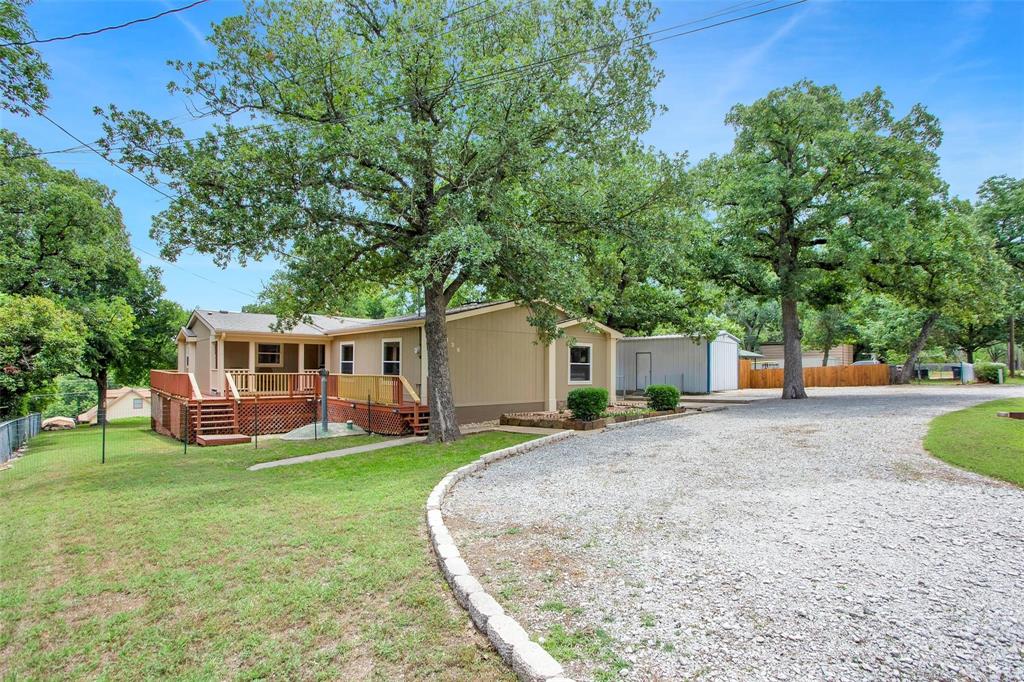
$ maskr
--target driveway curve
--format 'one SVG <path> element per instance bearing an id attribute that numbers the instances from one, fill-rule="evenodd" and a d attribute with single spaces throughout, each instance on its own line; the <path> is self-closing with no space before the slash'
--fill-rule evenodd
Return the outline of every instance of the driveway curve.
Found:
<path id="1" fill-rule="evenodd" d="M 1024 395 L 1020 388 L 975 387 L 816 389 L 808 401 L 770 400 L 683 419 L 582 436 L 500 462 L 456 486 L 445 503 L 446 520 L 473 573 L 533 635 L 548 638 L 572 678 L 582 679 L 1020 679 L 1024 678 L 1024 490 L 950 467 L 925 453 L 920 443 L 932 416 L 987 400 Z"/>

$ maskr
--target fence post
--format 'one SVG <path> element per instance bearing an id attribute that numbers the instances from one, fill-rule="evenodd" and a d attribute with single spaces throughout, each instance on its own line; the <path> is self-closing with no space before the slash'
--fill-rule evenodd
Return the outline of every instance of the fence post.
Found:
<path id="1" fill-rule="evenodd" d="M 105 464 L 105 444 L 106 440 L 105 438 L 106 430 L 106 419 L 101 419 L 101 464 Z"/>

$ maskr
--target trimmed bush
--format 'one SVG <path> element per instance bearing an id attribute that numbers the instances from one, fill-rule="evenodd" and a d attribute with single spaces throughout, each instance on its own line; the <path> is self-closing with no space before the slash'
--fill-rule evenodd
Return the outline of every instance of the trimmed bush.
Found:
<path id="1" fill-rule="evenodd" d="M 974 368 L 975 378 L 980 381 L 991 383 L 997 383 L 999 380 L 999 372 L 1001 369 L 1004 380 L 1008 375 L 1008 366 L 1003 363 L 982 362 L 984 363 L 974 363 Z"/>
<path id="2" fill-rule="evenodd" d="M 669 385 L 651 385 L 646 390 L 646 395 L 648 402 L 648 406 L 652 409 L 658 411 L 675 409 L 679 403 L 680 393 L 676 387 Z"/>
<path id="3" fill-rule="evenodd" d="M 586 421 L 592 421 L 598 418 L 606 409 L 608 405 L 608 389 L 592 387 L 584 387 L 571 390 L 567 396 L 567 406 L 575 419 Z"/>

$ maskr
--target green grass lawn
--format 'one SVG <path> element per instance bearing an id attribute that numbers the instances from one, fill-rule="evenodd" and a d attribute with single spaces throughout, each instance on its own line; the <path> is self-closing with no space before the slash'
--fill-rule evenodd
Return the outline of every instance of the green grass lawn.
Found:
<path id="1" fill-rule="evenodd" d="M 939 416 L 932 421 L 924 443 L 926 449 L 940 459 L 959 467 L 1024 486 L 1024 421 L 996 417 L 996 413 L 1003 411 L 1024 411 L 1024 398 L 1013 398 L 993 401 Z"/>
<path id="2" fill-rule="evenodd" d="M 45 434 L 32 441 L 30 452 L 0 475 L 4 522 L 0 525 L 0 676 L 4 679 L 94 678 L 257 679 L 512 679 L 509 673 L 452 599 L 430 553 L 423 520 L 426 495 L 442 476 L 485 452 L 528 440 L 530 436 L 507 433 L 475 434 L 453 445 L 410 445 L 326 461 L 254 472 L 245 471 L 252 463 L 359 444 L 373 438 L 355 437 L 300 443 L 266 439 L 256 451 L 250 445 L 181 450 L 181 443 L 150 433 L 147 424 L 135 421 L 108 427 L 108 464 L 99 465 L 97 428 Z"/>

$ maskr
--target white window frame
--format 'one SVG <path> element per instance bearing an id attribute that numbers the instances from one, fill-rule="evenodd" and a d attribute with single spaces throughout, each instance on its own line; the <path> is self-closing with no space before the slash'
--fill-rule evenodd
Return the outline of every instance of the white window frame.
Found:
<path id="1" fill-rule="evenodd" d="M 256 367 L 274 367 L 278 368 L 283 367 L 283 343 L 267 343 L 257 342 L 255 350 L 256 360 Z M 261 353 L 260 346 L 276 346 L 278 349 L 277 353 L 278 357 L 278 361 L 275 363 L 260 362 L 260 357 Z"/>
<path id="2" fill-rule="evenodd" d="M 593 385 L 593 343 L 576 343 L 568 347 L 567 353 L 568 367 L 567 378 L 570 385 Z M 588 348 L 588 363 L 576 363 L 572 362 L 572 349 L 582 347 Z M 588 380 L 572 380 L 572 369 L 574 365 L 586 365 L 588 368 Z"/>
<path id="3" fill-rule="evenodd" d="M 346 342 L 340 343 L 339 350 L 339 372 L 342 374 L 355 374 L 355 342 Z M 344 360 L 344 349 L 346 346 L 352 348 L 352 361 L 347 361 Z M 347 373 L 343 370 L 346 363 L 347 362 L 351 363 L 351 371 Z"/>
<path id="4" fill-rule="evenodd" d="M 382 338 L 381 343 L 381 375 L 387 375 L 384 370 L 385 360 L 385 346 L 389 343 L 398 343 L 398 358 L 397 362 L 398 366 L 398 372 L 392 376 L 401 376 L 402 372 L 402 338 Z M 395 361 L 388 361 L 394 363 Z"/>
<path id="5" fill-rule="evenodd" d="M 144 407 L 144 402 L 142 398 L 137 398 L 133 398 L 133 405 L 132 410 L 142 410 Z"/>

